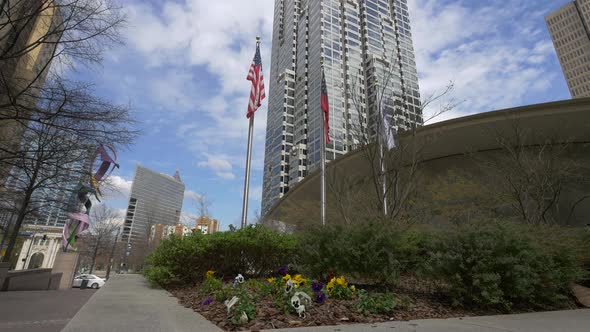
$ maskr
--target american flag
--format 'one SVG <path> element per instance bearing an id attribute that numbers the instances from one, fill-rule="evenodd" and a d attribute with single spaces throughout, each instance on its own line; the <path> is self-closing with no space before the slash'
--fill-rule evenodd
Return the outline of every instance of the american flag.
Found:
<path id="1" fill-rule="evenodd" d="M 323 112 L 324 122 L 324 130 L 326 143 L 329 144 L 330 142 L 330 138 L 329 115 L 329 104 L 327 88 L 323 69 L 322 67 L 322 71 L 321 78 L 322 76 L 321 88 L 321 108 Z"/>
<path id="2" fill-rule="evenodd" d="M 259 44 L 257 44 L 256 51 L 253 61 L 248 74 L 247 79 L 252 82 L 252 86 L 248 108 L 247 118 L 252 117 L 256 111 L 261 105 L 262 101 L 265 97 L 265 91 L 263 74 L 261 58 Z"/>

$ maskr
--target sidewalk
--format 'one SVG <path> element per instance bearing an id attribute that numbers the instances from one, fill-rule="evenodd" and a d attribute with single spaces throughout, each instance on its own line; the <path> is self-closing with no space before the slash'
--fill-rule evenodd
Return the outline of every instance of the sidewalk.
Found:
<path id="1" fill-rule="evenodd" d="M 97 291 L 94 295 L 71 320 L 62 331 L 65 332 L 82 331 L 86 332 L 111 331 L 133 332 L 138 331 L 223 331 L 198 314 L 178 304 L 177 300 L 165 290 L 149 288 L 145 279 L 139 275 L 113 275 L 104 287 Z"/>
<path id="2" fill-rule="evenodd" d="M 564 311 L 497 316 L 475 317 L 452 319 L 419 320 L 406 322 L 397 322 L 370 324 L 337 326 L 308 328 L 300 328 L 273 330 L 266 330 L 276 332 L 326 332 L 330 331 L 349 332 L 445 332 L 560 332 L 590 332 L 590 309 L 582 310 Z"/>
<path id="3" fill-rule="evenodd" d="M 122 331 L 126 332 L 151 331 L 181 332 L 186 331 L 223 331 L 200 315 L 180 305 L 172 295 L 164 290 L 149 288 L 144 278 L 139 275 L 116 275 L 111 278 L 103 288 L 96 292 L 93 296 L 72 319 L 63 331 L 67 332 L 78 331 Z M 480 317 L 439 320 L 420 320 L 405 322 L 391 322 L 385 323 L 285 329 L 273 331 L 292 332 L 316 331 L 321 332 L 335 331 L 344 332 L 360 331 L 375 332 L 504 332 L 590 332 L 590 310 L 567 311 Z"/>

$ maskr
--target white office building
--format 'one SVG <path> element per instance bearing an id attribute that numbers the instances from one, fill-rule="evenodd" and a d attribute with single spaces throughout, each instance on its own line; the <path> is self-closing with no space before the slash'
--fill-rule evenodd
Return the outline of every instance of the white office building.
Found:
<path id="1" fill-rule="evenodd" d="M 174 176 L 163 174 L 157 172 L 141 166 L 137 166 L 130 194 L 128 207 L 125 218 L 122 239 L 125 242 L 132 244 L 137 241 L 141 241 L 148 242 L 152 226 L 159 224 L 166 225 L 176 225 L 180 223 L 180 216 L 184 197 L 185 185 L 181 181 L 178 170 Z"/>

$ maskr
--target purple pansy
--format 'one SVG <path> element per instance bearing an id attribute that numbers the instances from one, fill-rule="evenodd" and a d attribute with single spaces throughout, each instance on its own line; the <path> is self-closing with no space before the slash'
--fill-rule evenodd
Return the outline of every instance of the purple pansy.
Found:
<path id="1" fill-rule="evenodd" d="M 316 292 L 315 301 L 315 302 L 321 304 L 325 302 L 326 301 L 326 297 L 325 293 L 321 292 L 317 293 Z"/>
<path id="2" fill-rule="evenodd" d="M 324 285 L 320 282 L 313 282 L 312 285 L 312 290 L 316 293 L 320 292 L 323 288 Z"/>
<path id="3" fill-rule="evenodd" d="M 288 274 L 289 268 L 288 270 L 288 266 L 283 266 L 281 267 L 280 267 L 278 271 L 280 275 L 284 276 Z"/>
<path id="4" fill-rule="evenodd" d="M 206 299 L 202 302 L 202 304 L 207 306 L 213 303 L 214 301 L 215 300 L 211 297 L 210 297 Z"/>

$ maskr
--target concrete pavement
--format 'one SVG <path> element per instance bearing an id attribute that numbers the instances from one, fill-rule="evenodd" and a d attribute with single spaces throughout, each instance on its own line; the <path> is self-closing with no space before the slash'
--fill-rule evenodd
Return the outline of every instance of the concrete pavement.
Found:
<path id="1" fill-rule="evenodd" d="M 145 279 L 139 275 L 128 274 L 112 276 L 104 287 L 96 293 L 65 327 L 62 331 L 67 332 L 79 331 L 90 332 L 104 331 L 109 332 L 122 331 L 126 332 L 143 331 L 223 331 L 192 310 L 181 306 L 173 296 L 165 290 L 149 288 Z"/>
<path id="2" fill-rule="evenodd" d="M 76 289 L 69 290 L 49 291 L 22 291 L 0 292 L 0 332 L 8 331 L 15 332 L 34 332 L 38 331 L 51 332 L 59 332 L 96 291 L 88 289 L 84 290 Z"/>
<path id="3" fill-rule="evenodd" d="M 347 332 L 450 332 L 586 332 L 590 331 L 590 309 L 581 310 L 563 311 L 509 315 L 446 319 L 418 320 L 406 322 L 397 322 L 336 326 L 314 327 L 272 330 L 265 330 L 276 332 L 326 332 L 330 331 Z"/>

